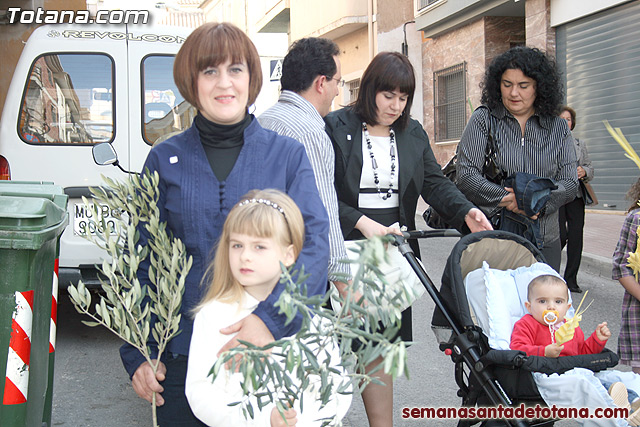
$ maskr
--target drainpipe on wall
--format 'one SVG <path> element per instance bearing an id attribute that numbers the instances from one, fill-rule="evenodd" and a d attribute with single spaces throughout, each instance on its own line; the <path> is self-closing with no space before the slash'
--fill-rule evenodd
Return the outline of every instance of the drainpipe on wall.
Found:
<path id="1" fill-rule="evenodd" d="M 248 8 L 248 4 L 247 0 L 245 0 L 244 5 L 244 15 L 245 21 L 244 19 L 245 28 L 245 32 L 248 33 L 248 27 L 249 29 L 248 22 L 248 17 L 249 13 Z"/>
<path id="2" fill-rule="evenodd" d="M 368 10 L 368 33 L 369 61 L 371 61 L 377 52 L 377 0 L 370 0 L 367 2 Z"/>
<path id="3" fill-rule="evenodd" d="M 414 23 L 416 22 L 412 19 L 411 21 L 405 22 L 403 25 L 403 30 L 404 40 L 401 47 L 402 53 L 404 55 L 408 58 L 408 45 L 406 33 L 406 28 L 407 24 Z"/>
<path id="4" fill-rule="evenodd" d="M 377 30 L 378 26 L 377 19 L 377 1 L 379 0 L 372 0 L 373 8 L 373 26 L 372 30 L 373 40 L 373 53 L 372 58 L 378 53 L 378 49 Z"/>

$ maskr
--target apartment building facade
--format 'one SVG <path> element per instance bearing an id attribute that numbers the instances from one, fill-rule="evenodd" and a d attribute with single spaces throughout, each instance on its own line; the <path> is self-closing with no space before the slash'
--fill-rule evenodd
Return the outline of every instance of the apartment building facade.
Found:
<path id="1" fill-rule="evenodd" d="M 21 55 L 24 43 L 35 29 L 39 25 L 35 24 L 9 24 L 8 8 L 18 8 L 22 10 L 33 10 L 33 8 L 41 7 L 45 10 L 86 10 L 86 5 L 85 0 L 41 0 L 37 1 L 27 0 L 8 0 L 0 5 L 0 56 L 2 59 L 2 68 L 0 72 L 0 115 L 2 114 L 7 92 L 12 78 L 13 72 Z"/>
<path id="2" fill-rule="evenodd" d="M 473 107 L 479 106 L 481 93 L 480 86 L 485 68 L 495 56 L 515 45 L 525 45 L 542 49 L 555 58 L 563 77 L 567 103 L 577 111 L 577 122 L 573 135 L 587 144 L 596 173 L 593 185 L 600 201 L 596 209 L 623 210 L 630 204 L 624 198 L 627 189 L 637 179 L 639 172 L 633 162 L 625 158 L 622 150 L 605 129 L 603 120 L 609 120 L 613 126 L 620 127 L 636 150 L 640 152 L 640 123 L 637 119 L 640 114 L 640 31 L 635 24 L 640 18 L 640 2 L 620 0 L 419 0 L 424 6 L 415 17 L 417 29 L 423 32 L 422 66 L 424 97 L 424 126 L 430 136 L 436 157 L 443 165 L 453 154 Z"/>
<path id="3" fill-rule="evenodd" d="M 422 41 L 413 21 L 415 14 L 415 0 L 386 1 L 382 0 L 328 0 L 321 2 L 306 0 L 206 0 L 201 4 L 208 21 L 230 21 L 246 30 L 255 42 L 257 36 L 268 34 L 286 34 L 284 53 L 291 42 L 304 37 L 326 37 L 336 42 L 340 48 L 341 54 L 342 75 L 346 82 L 339 95 L 334 101 L 333 108 L 337 109 L 352 102 L 358 94 L 360 78 L 366 67 L 376 53 L 387 50 L 400 51 L 404 48 L 415 68 L 418 81 L 416 94 L 412 111 L 412 116 L 421 122 L 423 118 L 422 101 L 421 45 Z"/>
<path id="4" fill-rule="evenodd" d="M 513 46 L 526 45 L 542 49 L 555 58 L 563 76 L 567 103 L 577 110 L 578 118 L 574 135 L 587 143 L 596 171 L 594 186 L 601 202 L 596 209 L 622 210 L 629 204 L 624 199 L 625 191 L 638 175 L 635 165 L 623 156 L 622 150 L 608 134 L 602 122 L 605 118 L 623 131 L 633 146 L 640 152 L 640 102 L 640 31 L 634 23 L 640 21 L 640 1 L 636 0 L 342 0 L 312 1 L 308 0 L 205 0 L 200 5 L 208 21 L 231 21 L 240 26 L 255 40 L 268 34 L 286 36 L 268 44 L 275 58 L 286 53 L 286 46 L 297 39 L 309 36 L 328 37 L 340 46 L 343 78 L 348 82 L 334 102 L 333 109 L 350 104 L 357 95 L 360 77 L 369 62 L 378 52 L 392 50 L 406 53 L 416 69 L 417 85 L 411 116 L 423 124 L 439 162 L 444 165 L 454 153 L 465 125 L 473 110 L 480 102 L 480 85 L 487 65 L 498 55 Z"/>

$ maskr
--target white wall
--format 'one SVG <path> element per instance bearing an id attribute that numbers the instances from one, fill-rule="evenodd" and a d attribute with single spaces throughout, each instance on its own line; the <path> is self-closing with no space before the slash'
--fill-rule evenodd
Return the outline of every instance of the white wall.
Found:
<path id="1" fill-rule="evenodd" d="M 416 86 L 411 113 L 411 117 L 423 124 L 424 117 L 423 112 L 422 66 L 422 57 L 421 46 L 422 40 L 421 33 L 416 30 L 416 23 L 411 23 L 406 25 L 406 31 L 408 47 L 408 57 L 414 68 L 416 79 Z M 389 51 L 401 52 L 401 48 L 404 38 L 402 26 L 386 33 L 378 33 L 378 52 Z"/>
<path id="2" fill-rule="evenodd" d="M 263 85 L 259 95 L 255 103 L 255 110 L 254 114 L 258 116 L 267 109 L 276 103 L 278 99 L 280 91 L 280 81 L 270 82 L 270 61 L 273 59 L 282 59 L 286 55 L 288 48 L 288 35 L 285 33 L 255 33 L 250 36 L 257 49 L 260 56 L 263 76 Z"/>
<path id="3" fill-rule="evenodd" d="M 551 0 L 550 9 L 550 24 L 552 28 L 583 17 L 612 7 L 621 4 L 628 2 L 630 0 Z"/>

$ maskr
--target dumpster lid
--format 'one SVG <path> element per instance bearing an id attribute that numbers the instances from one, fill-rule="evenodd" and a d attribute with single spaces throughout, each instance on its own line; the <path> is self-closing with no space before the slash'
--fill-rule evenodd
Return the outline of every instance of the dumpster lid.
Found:
<path id="1" fill-rule="evenodd" d="M 64 189 L 60 186 L 56 185 L 52 182 L 38 181 L 0 181 L 0 196 L 15 196 L 28 197 L 45 198 L 51 200 L 58 206 L 66 210 L 68 196 L 64 193 Z"/>
<path id="2" fill-rule="evenodd" d="M 0 195 L 0 230 L 19 231 L 35 231 L 45 229 L 60 223 L 65 219 L 66 210 L 56 204 L 52 201 L 46 198 L 15 196 L 4 196 Z"/>

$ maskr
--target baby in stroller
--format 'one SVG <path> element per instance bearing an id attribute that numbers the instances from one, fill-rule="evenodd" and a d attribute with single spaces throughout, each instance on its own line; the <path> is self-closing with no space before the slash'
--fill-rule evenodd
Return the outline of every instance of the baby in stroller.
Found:
<path id="1" fill-rule="evenodd" d="M 535 277 L 528 285 L 525 306 L 529 312 L 515 323 L 511 336 L 510 349 L 525 351 L 529 356 L 539 356 L 554 357 L 583 354 L 596 354 L 602 351 L 611 334 L 606 322 L 600 323 L 592 335 L 586 340 L 580 327 L 575 328 L 574 337 L 563 344 L 557 342 L 555 338 L 556 332 L 565 322 L 565 316 L 572 305 L 569 301 L 569 292 L 565 281 L 555 275 L 547 274 Z"/>
<path id="2" fill-rule="evenodd" d="M 538 250 L 525 240 L 510 233 L 491 231 L 464 236 L 455 246 L 448 260 L 438 297 L 445 303 L 434 312 L 432 327 L 440 342 L 440 349 L 450 355 L 455 364 L 455 377 L 464 406 L 492 406 L 498 404 L 486 387 L 486 383 L 497 383 L 512 405 L 544 405 L 569 408 L 617 408 L 600 379 L 613 383 L 620 381 L 636 393 L 640 390 L 640 377 L 632 373 L 605 369 L 616 366 L 618 359 L 616 354 L 605 348 L 602 353 L 551 358 L 542 356 L 528 356 L 523 352 L 509 349 L 514 324 L 526 314 L 527 286 L 534 278 L 543 275 L 559 275 L 545 263 Z M 625 419 L 578 419 L 585 426 L 628 426 Z M 535 420 L 524 423 L 531 425 L 551 425 L 543 420 Z M 574 316 L 574 308 L 569 306 L 567 310 L 569 317 Z M 467 357 L 472 351 L 477 355 Z M 469 426 L 472 422 L 461 423 Z M 567 302 L 571 303 L 570 293 Z"/>
<path id="3" fill-rule="evenodd" d="M 565 317 L 570 307 L 568 286 L 564 280 L 553 274 L 536 276 L 528 285 L 526 307 L 529 312 L 515 323 L 511 338 L 510 347 L 515 350 L 520 350 L 531 356 L 557 357 L 584 354 L 598 354 L 602 351 L 611 334 L 606 322 L 600 323 L 590 337 L 585 340 L 583 331 L 580 327 L 576 327 L 571 338 L 562 343 L 557 342 L 556 333 L 565 323 Z M 640 419 L 640 397 L 632 390 L 628 390 L 622 381 L 612 383 L 602 378 L 599 378 L 603 386 L 607 389 L 615 404 L 633 411 L 627 420 L 630 425 L 637 426 Z"/>

